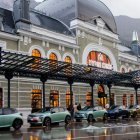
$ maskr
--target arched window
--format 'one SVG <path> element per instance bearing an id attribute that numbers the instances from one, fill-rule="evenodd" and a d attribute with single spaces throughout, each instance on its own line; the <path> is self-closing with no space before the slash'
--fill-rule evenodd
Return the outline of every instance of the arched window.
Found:
<path id="1" fill-rule="evenodd" d="M 72 61 L 70 57 L 68 56 L 65 57 L 65 62 L 73 63 L 72 62 Z"/>
<path id="2" fill-rule="evenodd" d="M 90 51 L 92 52 L 89 52 L 87 59 L 87 64 L 89 64 L 89 60 L 96 61 L 97 62 L 101 62 L 109 64 L 111 64 L 111 62 L 108 56 L 105 54 L 101 52 L 94 51 Z"/>
<path id="3" fill-rule="evenodd" d="M 41 57 L 41 54 L 39 50 L 35 49 L 33 50 L 32 51 L 32 56 Z"/>
<path id="4" fill-rule="evenodd" d="M 57 90 L 51 90 L 50 93 L 50 105 L 51 107 L 55 107 L 59 106 L 59 91 Z"/>
<path id="5" fill-rule="evenodd" d="M 36 58 L 34 60 L 34 64 L 32 66 L 33 69 L 38 69 L 39 67 L 39 65 L 40 59 Z M 41 54 L 39 50 L 37 49 L 33 49 L 32 52 L 32 56 L 39 57 L 41 57 Z"/>
<path id="6" fill-rule="evenodd" d="M 121 70 L 121 73 L 125 73 L 125 69 L 123 67 Z"/>
<path id="7" fill-rule="evenodd" d="M 53 60 L 57 60 L 57 58 L 56 54 L 52 52 L 51 54 L 50 52 L 49 59 Z"/>

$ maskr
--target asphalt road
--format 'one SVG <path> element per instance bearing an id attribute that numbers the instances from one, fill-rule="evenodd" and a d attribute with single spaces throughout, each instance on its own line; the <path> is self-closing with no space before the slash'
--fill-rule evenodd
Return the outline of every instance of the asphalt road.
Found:
<path id="1" fill-rule="evenodd" d="M 86 121 L 80 122 L 72 122 L 71 124 L 67 125 L 66 125 L 63 123 L 62 123 L 58 125 L 53 125 L 50 127 L 44 127 L 40 126 L 34 127 L 30 127 L 29 124 L 25 123 L 24 122 L 24 126 L 18 131 L 14 131 L 13 127 L 9 130 L 3 129 L 0 130 L 0 140 L 72 140 L 70 139 L 75 140 L 140 140 L 140 117 L 139 119 L 132 120 L 134 119 L 126 120 L 108 121 L 104 123 L 100 121 L 88 124 Z"/>

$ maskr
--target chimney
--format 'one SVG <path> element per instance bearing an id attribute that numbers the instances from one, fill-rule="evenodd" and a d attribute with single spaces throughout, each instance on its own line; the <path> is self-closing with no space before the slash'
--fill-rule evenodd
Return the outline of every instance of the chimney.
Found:
<path id="1" fill-rule="evenodd" d="M 17 29 L 22 29 L 29 30 L 30 28 L 30 23 L 31 25 L 30 18 L 30 7 L 29 9 L 30 4 L 30 0 L 16 0 L 14 1 L 13 10 L 14 22 L 15 22 Z"/>

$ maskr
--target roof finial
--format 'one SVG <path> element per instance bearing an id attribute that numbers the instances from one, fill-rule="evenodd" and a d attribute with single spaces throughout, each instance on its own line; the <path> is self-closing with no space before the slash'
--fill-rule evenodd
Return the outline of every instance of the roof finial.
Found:
<path id="1" fill-rule="evenodd" d="M 133 33 L 132 37 L 132 41 L 139 41 L 137 32 L 134 30 Z"/>

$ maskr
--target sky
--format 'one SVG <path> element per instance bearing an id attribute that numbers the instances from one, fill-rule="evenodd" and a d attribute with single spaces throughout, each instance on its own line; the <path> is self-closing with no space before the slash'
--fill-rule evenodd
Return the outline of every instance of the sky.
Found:
<path id="1" fill-rule="evenodd" d="M 140 0 L 99 0 L 105 3 L 111 11 L 112 12 L 114 16 L 122 15 L 126 15 L 133 18 L 140 18 Z M 44 1 L 42 0 L 35 0 L 38 2 Z"/>

